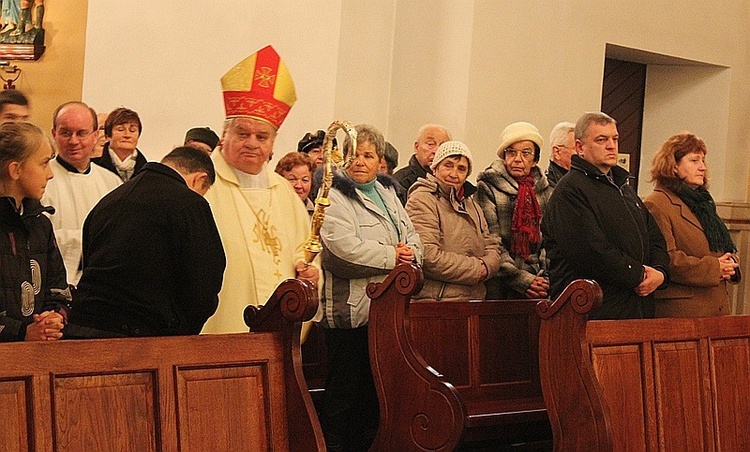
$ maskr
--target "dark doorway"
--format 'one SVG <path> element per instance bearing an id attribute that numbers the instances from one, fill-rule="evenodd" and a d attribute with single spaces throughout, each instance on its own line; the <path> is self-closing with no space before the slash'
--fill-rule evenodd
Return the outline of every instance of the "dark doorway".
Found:
<path id="1" fill-rule="evenodd" d="M 619 137 L 619 154 L 629 154 L 629 170 L 632 177 L 633 187 L 637 192 L 638 186 L 638 177 L 640 165 L 642 126 L 647 65 L 619 60 L 606 57 L 605 62 L 602 92 L 601 111 L 613 117 L 617 122 Z"/>

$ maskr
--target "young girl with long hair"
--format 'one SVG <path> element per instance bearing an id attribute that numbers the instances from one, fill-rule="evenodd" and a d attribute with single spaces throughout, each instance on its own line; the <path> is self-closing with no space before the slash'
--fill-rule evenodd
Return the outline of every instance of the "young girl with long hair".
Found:
<path id="1" fill-rule="evenodd" d="M 55 238 L 51 223 L 42 212 L 54 212 L 54 208 L 42 206 L 40 202 L 48 180 L 54 177 L 48 163 L 54 155 L 52 143 L 37 126 L 27 123 L 0 123 L 0 341 L 44 340 L 49 341 L 60 339 L 67 317 L 69 296 L 64 265 Z"/>

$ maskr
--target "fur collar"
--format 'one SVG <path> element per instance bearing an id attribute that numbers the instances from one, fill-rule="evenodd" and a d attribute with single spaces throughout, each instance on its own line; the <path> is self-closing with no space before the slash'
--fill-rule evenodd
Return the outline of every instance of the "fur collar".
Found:
<path id="1" fill-rule="evenodd" d="M 518 195 L 518 182 L 508 173 L 502 160 L 495 160 L 486 170 L 479 174 L 477 180 L 485 183 L 499 191 L 512 196 Z M 534 188 L 535 192 L 540 193 L 544 191 L 549 187 L 549 183 L 547 179 L 542 173 L 538 166 L 536 165 L 530 169 L 534 180 Z"/>
<path id="2" fill-rule="evenodd" d="M 344 174 L 342 170 L 334 169 L 334 176 L 332 186 L 349 198 L 355 200 L 360 199 L 356 192 L 356 187 L 354 182 L 348 176 Z M 379 174 L 375 177 L 381 185 L 387 189 L 394 188 L 396 183 L 389 175 Z M 322 186 L 323 170 L 322 172 L 322 167 L 317 169 L 314 174 L 314 186 L 318 187 Z"/>

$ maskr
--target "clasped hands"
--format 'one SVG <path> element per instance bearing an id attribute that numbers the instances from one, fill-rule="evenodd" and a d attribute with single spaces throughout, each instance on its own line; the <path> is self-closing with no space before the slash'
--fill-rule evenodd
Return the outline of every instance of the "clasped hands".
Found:
<path id="1" fill-rule="evenodd" d="M 412 249 L 407 245 L 403 243 L 399 243 L 399 244 L 395 246 L 396 254 L 396 265 L 403 263 L 410 263 L 414 261 L 414 254 Z"/>
<path id="2" fill-rule="evenodd" d="M 730 253 L 726 253 L 718 258 L 719 263 L 720 267 L 720 278 L 723 280 L 729 280 L 734 275 L 736 271 L 735 269 L 739 267 L 739 263 L 735 261 L 734 256 Z"/>
<path id="3" fill-rule="evenodd" d="M 45 311 L 41 313 L 33 315 L 33 322 L 27 326 L 25 340 L 28 341 L 54 341 L 60 339 L 63 335 L 62 330 L 64 326 L 64 321 L 63 317 L 60 313 L 52 311 Z"/>

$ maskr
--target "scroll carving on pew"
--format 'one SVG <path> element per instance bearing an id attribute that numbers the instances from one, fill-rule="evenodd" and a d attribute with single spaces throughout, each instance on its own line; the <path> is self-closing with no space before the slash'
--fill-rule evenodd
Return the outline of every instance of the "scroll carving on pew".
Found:
<path id="1" fill-rule="evenodd" d="M 314 283 L 304 280 L 288 279 L 280 284 L 265 305 L 258 307 L 249 304 L 244 311 L 244 321 L 251 331 L 280 331 L 284 348 L 284 366 L 292 371 L 285 373 L 285 390 L 288 409 L 300 413 L 305 413 L 314 422 L 296 422 L 292 417 L 288 417 L 288 432 L 296 450 L 304 451 L 313 450 L 325 450 L 325 444 L 315 408 L 309 395 L 306 381 L 303 374 L 300 342 L 301 322 L 312 319 L 318 308 L 317 288 Z"/>
<path id="2" fill-rule="evenodd" d="M 416 264 L 399 264 L 389 275 L 384 282 L 367 286 L 367 294 L 372 300 L 369 317 L 369 342 L 373 376 L 378 395 L 380 410 L 380 422 L 377 434 L 371 450 L 408 450 L 453 451 L 461 439 L 465 427 L 466 411 L 455 388 L 425 362 L 413 349 L 408 337 L 408 318 L 406 314 L 412 295 L 419 292 L 423 285 L 423 272 Z M 382 367 L 381 363 L 394 364 L 388 372 Z M 384 296 L 390 296 L 394 302 L 385 303 Z M 373 328 L 373 325 L 384 325 L 384 328 Z"/>
<path id="3" fill-rule="evenodd" d="M 285 450 L 298 451 L 325 450 L 322 434 L 301 374 L 299 343 L 300 322 L 312 317 L 318 302 L 314 285 L 296 281 L 287 281 L 281 284 L 270 301 L 250 322 L 258 332 L 231 334 L 110 339 L 72 340 L 50 343 L 28 342 L 0 344 L 0 400 L 5 408 L 4 428 L 0 430 L 0 448 L 12 450 L 58 451 L 165 450 L 199 451 L 212 450 Z"/>
<path id="4" fill-rule="evenodd" d="M 598 308 L 602 302 L 602 290 L 596 282 L 588 280 L 577 280 L 570 283 L 556 301 L 544 300 L 537 303 L 537 311 L 542 320 L 539 342 L 539 367 L 544 398 L 553 433 L 555 451 L 584 450 L 604 451 L 613 449 L 613 437 L 609 421 L 609 412 L 600 386 L 596 379 L 585 341 L 587 313 Z"/>

